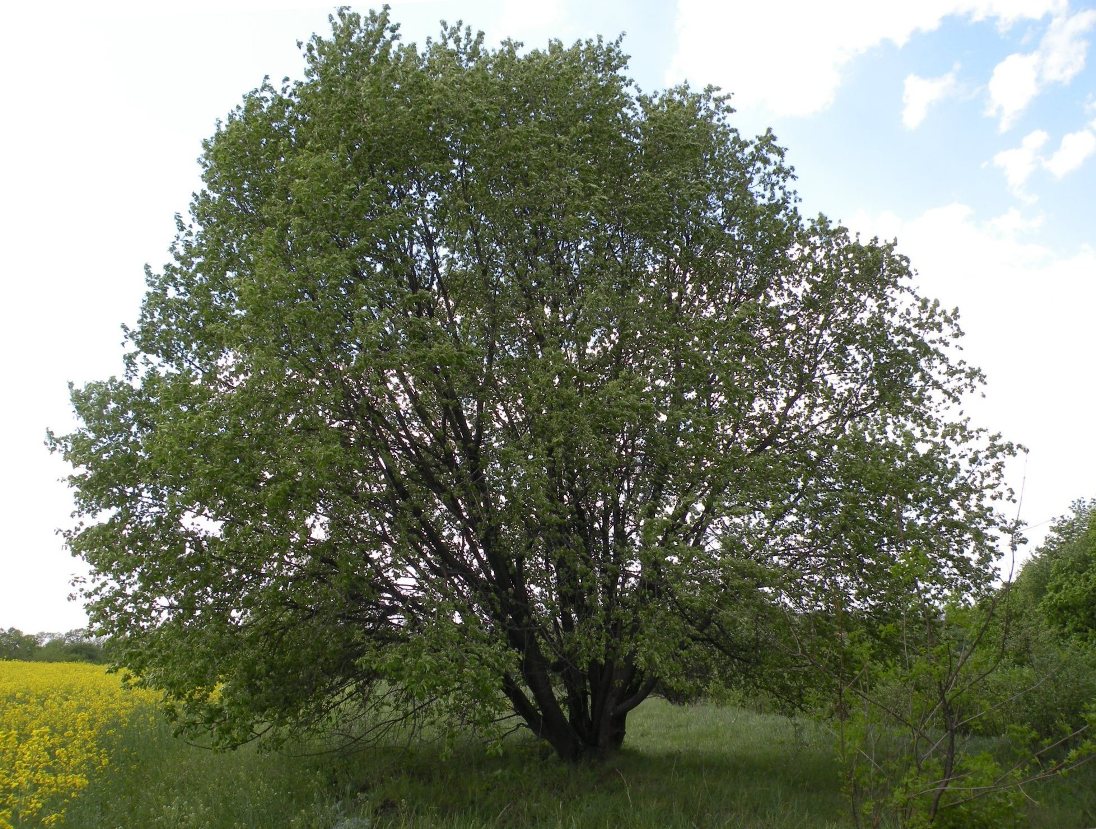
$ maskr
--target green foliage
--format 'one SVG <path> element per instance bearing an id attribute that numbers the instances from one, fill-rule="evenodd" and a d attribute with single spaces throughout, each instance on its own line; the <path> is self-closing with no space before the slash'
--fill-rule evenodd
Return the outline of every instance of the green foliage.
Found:
<path id="1" fill-rule="evenodd" d="M 36 636 L 29 634 L 25 634 L 20 630 L 13 627 L 6 630 L 0 630 L 0 659 L 17 660 L 32 660 L 39 647 L 39 643 Z"/>
<path id="2" fill-rule="evenodd" d="M 106 661 L 103 643 L 90 635 L 84 630 L 78 629 L 62 634 L 26 634 L 15 628 L 0 631 L 0 659 L 51 662 L 86 662 L 100 664 Z"/>
<path id="3" fill-rule="evenodd" d="M 728 99 L 684 87 L 641 95 L 627 78 L 621 45 L 599 40 L 524 52 L 509 42 L 492 51 L 467 29 L 448 28 L 421 49 L 401 43 L 387 15 L 341 12 L 329 36 L 306 43 L 304 80 L 252 91 L 203 146 L 203 182 L 162 272 L 152 272 L 123 376 L 72 390 L 80 429 L 53 442 L 71 464 L 81 522 L 67 541 L 95 572 L 85 594 L 92 619 L 141 682 L 165 690 L 182 719 L 235 745 L 260 728 L 318 728 L 383 696 L 412 712 L 460 710 L 486 730 L 505 706 L 567 759 L 612 751 L 625 739 L 627 714 L 661 683 L 685 692 L 695 676 L 729 675 L 794 691 L 805 682 L 806 620 L 838 604 L 887 619 L 905 591 L 901 562 L 917 560 L 923 589 L 937 597 L 985 583 L 1004 522 L 995 508 L 1009 446 L 948 414 L 982 377 L 955 356 L 956 316 L 914 293 L 909 264 L 890 244 L 862 241 L 826 220 L 800 217 L 784 152 L 769 132 L 750 141 L 733 129 Z"/>
<path id="4" fill-rule="evenodd" d="M 1096 698 L 1096 641 L 1089 626 L 1093 596 L 1088 594 L 1089 580 L 1096 571 L 1092 556 L 1096 555 L 1096 502 L 1076 501 L 1070 514 L 1056 521 L 1046 539 L 1026 563 L 1013 583 L 992 600 L 998 606 L 989 640 L 999 644 L 999 663 L 985 681 L 994 696 L 1010 702 L 986 713 L 977 725 L 981 734 L 1002 733 L 1011 728 L 1029 728 L 1040 741 L 1058 741 L 1087 727 L 1086 713 Z"/>
<path id="5" fill-rule="evenodd" d="M 1062 631 L 1096 643 L 1096 501 L 1081 501 L 1074 503 L 1072 514 L 1060 518 L 1053 526 L 1047 538 L 1021 572 L 1018 582 L 1038 603 L 1038 607 L 1052 625 Z"/>
<path id="6" fill-rule="evenodd" d="M 1035 782 L 1070 772 L 1096 756 L 1091 734 L 1094 681 L 1090 651 L 1061 641 L 1029 606 L 1029 596 L 1008 586 L 984 592 L 976 602 L 958 601 L 942 605 L 913 591 L 890 642 L 882 641 L 868 629 L 855 629 L 848 639 L 837 726 L 838 742 L 857 825 L 880 826 L 892 821 L 903 827 L 998 827 L 1027 825 L 1022 807 L 1028 787 Z"/>
<path id="7" fill-rule="evenodd" d="M 1021 577 L 1000 596 L 993 630 L 987 641 L 997 648 L 995 670 L 984 679 L 992 697 L 1010 701 L 989 712 L 975 725 L 981 734 L 998 734 L 1015 727 L 1029 728 L 1041 741 L 1057 740 L 1085 726 L 1085 710 L 1096 698 L 1096 647 L 1081 639 L 1065 635 L 1048 621 L 1029 590 L 1030 585 Z"/>

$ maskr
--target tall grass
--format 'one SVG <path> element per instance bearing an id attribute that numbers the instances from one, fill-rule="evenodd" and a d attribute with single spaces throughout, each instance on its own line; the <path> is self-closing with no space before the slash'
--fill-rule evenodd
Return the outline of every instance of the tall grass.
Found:
<path id="1" fill-rule="evenodd" d="M 828 741 L 812 742 L 808 730 L 782 718 L 706 706 L 676 708 L 655 699 L 634 715 L 625 749 L 606 764 L 571 767 L 560 763 L 540 746 L 525 740 L 511 744 L 501 757 L 491 757 L 473 747 L 464 747 L 446 762 L 422 748 L 380 759 L 373 755 L 359 768 L 363 814 L 372 815 L 376 826 L 407 827 L 684 827 L 707 826 L 775 827 L 827 827 L 843 825 L 843 807 Z"/>
<path id="2" fill-rule="evenodd" d="M 219 754 L 179 741 L 162 721 L 139 723 L 117 737 L 114 763 L 70 805 L 65 825 L 77 829 L 128 829 L 132 827 L 171 827 L 175 829 L 279 829 L 380 829 L 384 827 L 441 827 L 448 829 L 479 827 L 735 827 L 739 829 L 819 829 L 851 826 L 829 733 L 814 722 L 709 705 L 677 707 L 655 698 L 632 715 L 625 749 L 605 764 L 566 766 L 530 738 L 512 738 L 496 756 L 473 744 L 458 745 L 444 752 L 431 743 L 375 747 L 352 754 L 302 756 L 287 752 L 267 753 L 250 747 Z M 1096 780 L 1092 775 L 1030 792 L 1042 805 L 1030 804 L 1030 825 L 1066 829 L 1095 825 L 1096 797 L 1084 793 Z"/>
<path id="3" fill-rule="evenodd" d="M 296 829 L 327 829 L 337 821 L 337 805 L 324 764 L 280 752 L 264 752 L 251 745 L 231 752 L 215 752 L 175 737 L 170 726 L 162 716 L 152 720 L 138 721 L 114 740 L 112 765 L 69 806 L 64 826 L 80 829 L 130 829 L 162 827 L 176 829 L 247 829 L 262 827 L 292 827 Z"/>

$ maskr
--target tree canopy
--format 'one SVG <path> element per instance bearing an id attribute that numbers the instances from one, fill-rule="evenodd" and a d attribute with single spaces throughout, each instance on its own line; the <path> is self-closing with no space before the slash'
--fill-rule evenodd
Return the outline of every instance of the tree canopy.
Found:
<path id="1" fill-rule="evenodd" d="M 102 643 L 88 635 L 87 631 L 80 629 L 71 630 L 63 634 L 40 633 L 36 634 L 27 634 L 16 628 L 0 629 L 0 660 L 11 660 L 57 662 L 86 662 L 101 663 L 106 661 L 103 651 Z"/>
<path id="2" fill-rule="evenodd" d="M 1047 537 L 1024 566 L 1016 580 L 1016 587 L 1060 632 L 1096 640 L 1096 499 L 1073 502 L 1071 512 L 1055 520 Z"/>
<path id="3" fill-rule="evenodd" d="M 422 48 L 402 43 L 386 12 L 361 16 L 344 11 L 306 44 L 304 80 L 253 90 L 204 145 L 203 179 L 164 268 L 147 272 L 148 287 L 122 376 L 72 390 L 80 428 L 53 441 L 70 463 L 81 521 L 67 542 L 94 570 L 84 593 L 94 625 L 114 638 L 118 660 L 176 702 L 185 720 L 212 726 L 228 743 L 248 738 L 258 726 L 305 727 L 388 701 L 406 712 L 432 707 L 484 726 L 509 711 L 569 760 L 619 747 L 630 709 L 714 658 L 742 672 L 786 649 L 779 626 L 835 605 L 884 614 L 913 566 L 924 589 L 944 593 L 984 583 L 1003 521 L 994 508 L 1009 447 L 953 414 L 982 377 L 956 356 L 957 316 L 915 293 L 909 262 L 889 243 L 863 241 L 822 217 L 807 220 L 797 212 L 792 171 L 773 135 L 740 136 L 727 97 L 682 87 L 645 95 L 629 81 L 620 42 L 590 41 L 526 51 L 511 41 L 491 50 L 467 29 L 449 27 Z"/>
<path id="4" fill-rule="evenodd" d="M 21 660 L 31 660 L 41 645 L 38 638 L 31 634 L 25 634 L 20 629 L 10 627 L 5 630 L 0 630 L 0 659 Z"/>

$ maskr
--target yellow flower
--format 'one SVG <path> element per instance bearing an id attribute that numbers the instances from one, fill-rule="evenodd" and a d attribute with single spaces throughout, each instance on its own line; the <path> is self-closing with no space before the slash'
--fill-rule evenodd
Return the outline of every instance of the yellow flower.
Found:
<path id="1" fill-rule="evenodd" d="M 118 676 L 107 674 L 103 666 L 72 663 L 39 663 L 0 660 L 0 829 L 12 829 L 15 820 L 22 826 L 56 826 L 62 824 L 65 804 L 88 784 L 88 775 L 107 766 L 110 760 L 103 739 L 111 727 L 126 720 L 155 699 L 153 693 L 123 688 Z"/>

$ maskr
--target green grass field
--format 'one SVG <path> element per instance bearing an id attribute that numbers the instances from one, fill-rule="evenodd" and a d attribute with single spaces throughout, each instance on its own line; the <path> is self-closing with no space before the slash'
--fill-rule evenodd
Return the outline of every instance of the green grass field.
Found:
<path id="1" fill-rule="evenodd" d="M 263 752 L 249 746 L 233 752 L 215 753 L 175 739 L 166 723 L 136 727 L 119 737 L 114 764 L 69 807 L 64 826 L 91 829 L 169 827 L 173 829 L 268 828 L 362 829 L 369 827 L 660 827 L 812 828 L 852 826 L 833 752 L 833 737 L 817 723 L 711 705 L 675 706 L 655 698 L 639 708 L 630 720 L 625 750 L 605 764 L 567 767 L 528 738 L 512 738 L 498 757 L 470 744 L 442 754 L 430 743 L 369 748 L 352 754 L 295 755 L 291 752 Z M 1068 779 L 1029 790 L 1028 821 L 1030 826 L 1064 829 L 1096 826 L 1096 774 L 1087 768 Z"/>

